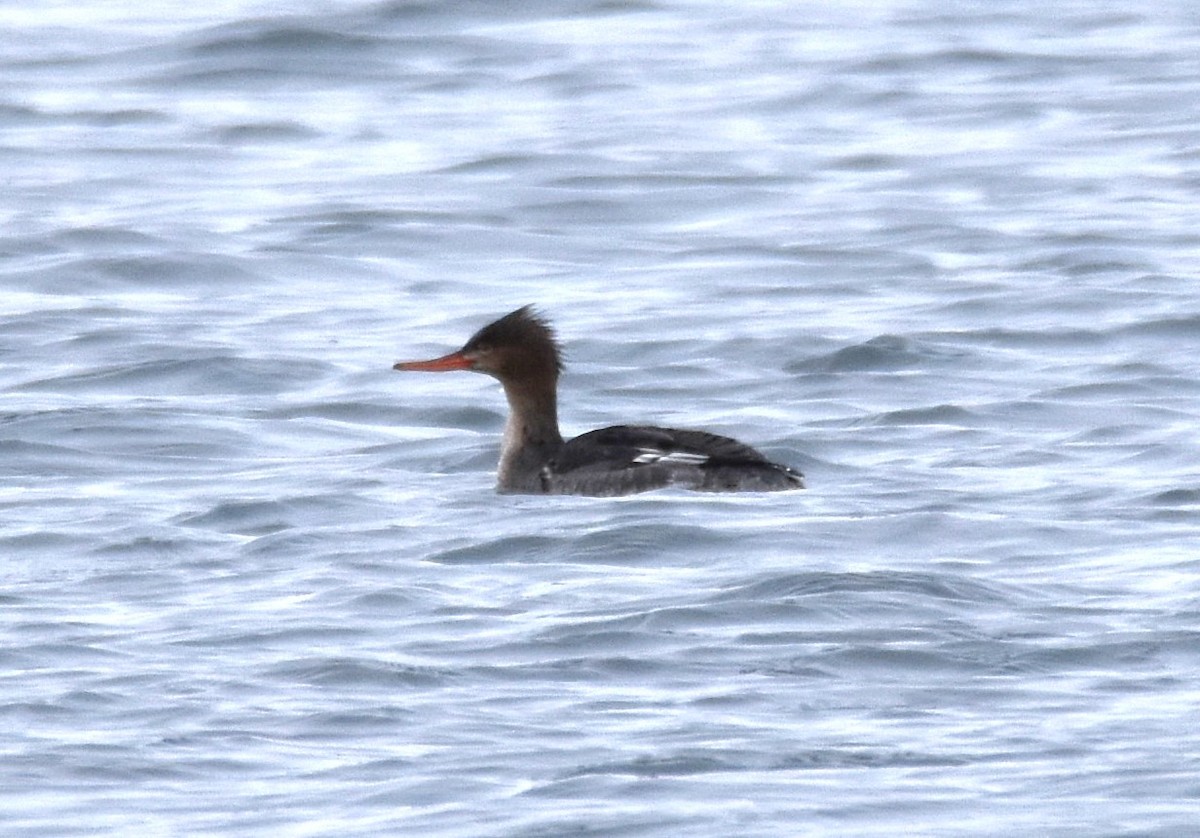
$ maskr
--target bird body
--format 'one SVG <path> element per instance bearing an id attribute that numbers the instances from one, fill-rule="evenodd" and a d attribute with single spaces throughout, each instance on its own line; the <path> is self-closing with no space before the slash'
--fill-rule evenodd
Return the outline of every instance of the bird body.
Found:
<path id="1" fill-rule="evenodd" d="M 620 425 L 592 431 L 564 442 L 559 430 L 557 414 L 557 381 L 563 368 L 559 346 L 550 324 L 527 305 L 478 330 L 460 350 L 432 360 L 396 363 L 394 369 L 406 371 L 470 370 L 490 374 L 502 383 L 511 410 L 504 431 L 497 481 L 497 491 L 509 493 L 619 496 L 672 486 L 701 491 L 774 491 L 804 488 L 803 476 L 797 470 L 769 461 L 757 450 L 733 439 L 702 431 L 635 425 Z"/>

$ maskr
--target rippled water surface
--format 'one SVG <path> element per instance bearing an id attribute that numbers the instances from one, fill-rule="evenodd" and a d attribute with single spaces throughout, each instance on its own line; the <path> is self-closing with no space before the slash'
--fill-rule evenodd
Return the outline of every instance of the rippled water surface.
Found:
<path id="1" fill-rule="evenodd" d="M 151 3 L 0 3 L 0 556 L 0 824 L 5 835 L 423 835 L 428 836 L 1187 835 L 1200 824 L 1200 474 L 1197 425 L 1200 403 L 1200 18 L 1184 4 L 798 3 Z M 626 421 L 701 428 L 736 436 L 808 475 L 806 493 L 710 497 L 670 491 L 610 500 L 497 496 L 492 488 L 505 400 L 485 376 L 395 374 L 392 362 L 448 352 L 488 320 L 529 302 L 554 319 L 569 356 L 560 407 L 567 434 Z"/>

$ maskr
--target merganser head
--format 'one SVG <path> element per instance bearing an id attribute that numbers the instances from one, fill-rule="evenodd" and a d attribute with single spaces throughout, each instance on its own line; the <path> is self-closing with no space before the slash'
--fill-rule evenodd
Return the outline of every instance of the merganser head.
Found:
<path id="1" fill-rule="evenodd" d="M 402 362 L 394 365 L 394 369 L 405 371 L 435 371 L 468 370 L 486 373 L 504 381 L 514 381 L 538 378 L 555 381 L 563 368 L 561 352 L 552 327 L 533 307 L 527 305 L 478 330 L 459 351 L 427 361 Z"/>

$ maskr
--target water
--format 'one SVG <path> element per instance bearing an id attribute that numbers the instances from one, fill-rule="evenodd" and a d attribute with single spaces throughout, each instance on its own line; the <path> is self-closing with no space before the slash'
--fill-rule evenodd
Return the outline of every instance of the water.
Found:
<path id="1" fill-rule="evenodd" d="M 1182 835 L 1198 826 L 1200 587 L 1198 182 L 1200 26 L 1185 5 L 877 3 L 228 3 L 0 4 L 0 219 L 0 544 L 1 548 L 0 817 L 4 834 L 561 836 L 990 835 Z M 391 363 L 450 350 L 491 318 L 533 301 L 555 320 L 569 355 L 561 406 L 566 433 L 632 420 L 730 433 L 808 474 L 806 493 L 727 497 L 668 492 L 611 500 L 495 496 L 492 486 L 504 399 L 485 377 L 397 375 Z"/>

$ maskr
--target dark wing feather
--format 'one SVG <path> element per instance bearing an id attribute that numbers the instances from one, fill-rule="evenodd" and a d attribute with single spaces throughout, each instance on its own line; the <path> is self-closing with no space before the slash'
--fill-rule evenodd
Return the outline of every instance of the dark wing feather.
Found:
<path id="1" fill-rule="evenodd" d="M 647 426 L 614 426 L 586 433 L 569 441 L 556 459 L 556 470 L 565 472 L 602 463 L 615 468 L 631 467 L 649 462 L 647 452 L 659 452 L 664 458 L 672 454 L 693 455 L 724 463 L 762 463 L 767 461 L 761 453 L 749 446 L 730 438 L 702 431 L 670 429 Z"/>
<path id="2" fill-rule="evenodd" d="M 730 438 L 702 431 L 662 428 L 647 426 L 615 426 L 586 433 L 566 443 L 544 472 L 547 490 L 589 494 L 623 494 L 674 485 L 709 491 L 770 490 L 803 487 L 803 480 L 799 473 L 769 461 L 756 449 Z"/>

